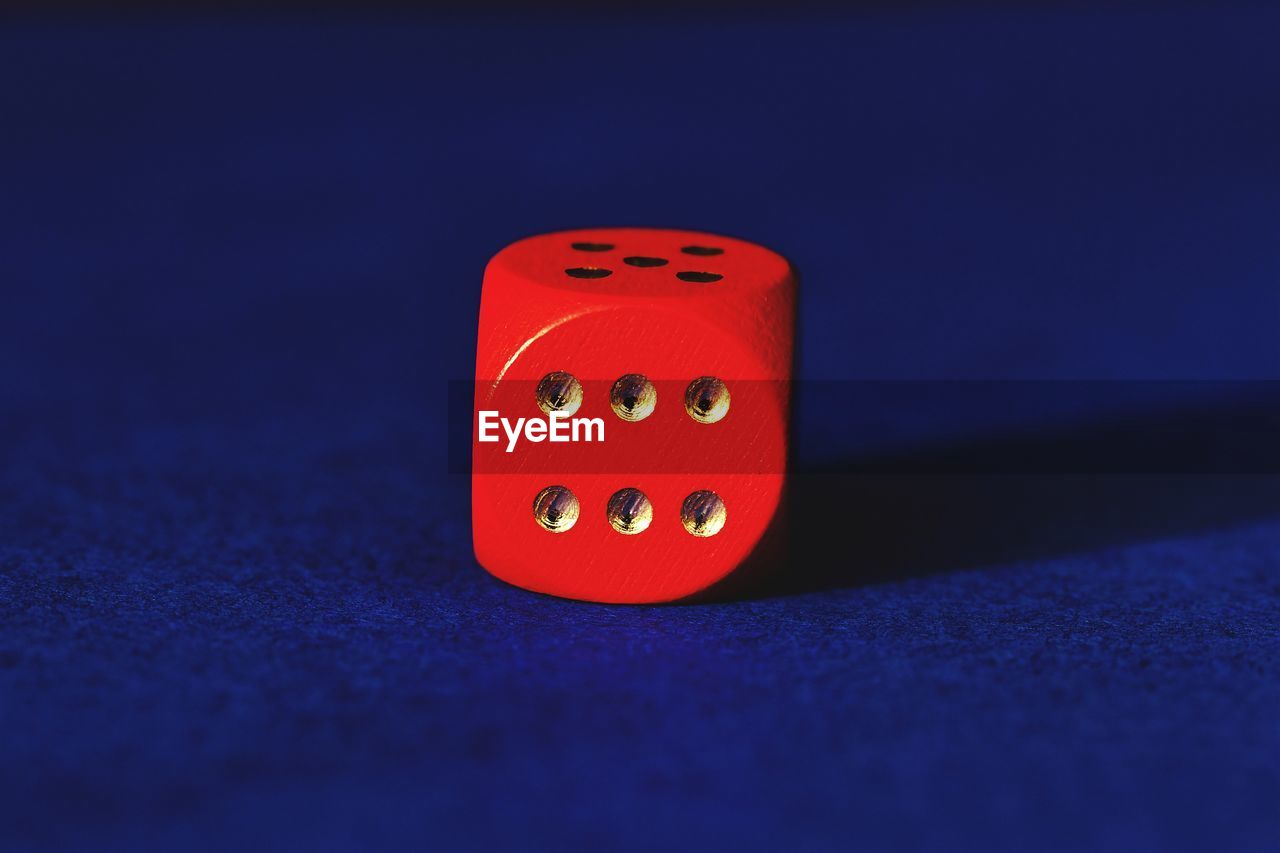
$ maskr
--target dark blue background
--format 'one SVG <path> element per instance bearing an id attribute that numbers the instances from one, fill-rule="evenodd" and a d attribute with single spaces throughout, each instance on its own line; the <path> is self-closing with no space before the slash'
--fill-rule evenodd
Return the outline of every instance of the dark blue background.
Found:
<path id="1" fill-rule="evenodd" d="M 0 842 L 14 847 L 382 849 L 1276 849 L 1280 826 L 1280 486 L 1241 470 L 1093 476 L 825 474 L 891 445 L 899 460 L 999 456 L 1006 433 L 1034 443 L 1049 425 L 1075 450 L 1124 469 L 1102 415 L 1034 424 L 999 394 L 954 416 L 920 415 L 891 384 L 871 414 L 808 389 L 799 399 L 798 502 L 812 519 L 780 581 L 744 600 L 657 608 L 604 607 L 542 598 L 493 581 L 471 558 L 466 479 L 446 473 L 446 383 L 470 377 L 481 266 L 493 251 L 530 232 L 600 224 L 649 224 L 731 232 L 785 252 L 803 273 L 801 375 L 810 380 L 1280 379 L 1280 11 L 1204 5 L 1110 9 L 1001 6 L 620 16 L 204 15 L 9 21 L 0 34 Z"/>

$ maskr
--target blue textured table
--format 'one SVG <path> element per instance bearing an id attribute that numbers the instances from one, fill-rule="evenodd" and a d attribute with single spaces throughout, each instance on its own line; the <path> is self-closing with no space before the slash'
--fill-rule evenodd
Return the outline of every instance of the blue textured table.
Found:
<path id="1" fill-rule="evenodd" d="M 1108 381 L 1280 378 L 1280 12 L 1252 6 L 1216 11 L 1191 5 L 1171 10 L 878 9 L 849 15 L 687 14 L 643 22 L 579 14 L 551 20 L 237 17 L 11 22 L 0 35 L 0 847 L 15 849 L 1100 849 L 1276 850 L 1280 838 L 1280 485 L 1241 466 L 1128 470 L 1103 414 L 1035 421 L 1003 390 L 961 415 L 920 414 L 902 380 Z M 471 559 L 466 478 L 447 473 L 447 382 L 470 377 L 480 270 L 491 252 L 527 233 L 605 223 L 669 225 L 739 234 L 789 254 L 803 274 L 798 494 L 817 518 L 774 584 L 735 600 L 648 609 L 593 606 L 535 596 L 493 581 Z M 999 468 L 1054 429 L 1034 459 L 1050 463 L 1062 445 L 1100 470 Z"/>

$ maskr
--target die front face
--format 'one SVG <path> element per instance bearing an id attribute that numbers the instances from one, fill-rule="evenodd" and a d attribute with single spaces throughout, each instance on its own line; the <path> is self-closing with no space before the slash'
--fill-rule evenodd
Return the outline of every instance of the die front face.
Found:
<path id="1" fill-rule="evenodd" d="M 751 243 L 702 233 L 647 229 L 593 229 L 540 236 L 515 243 L 495 256 L 486 270 L 478 336 L 472 479 L 474 541 L 478 562 L 497 577 L 527 589 L 583 600 L 634 603 L 668 601 L 700 592 L 728 575 L 753 552 L 776 515 L 784 481 L 795 281 L 786 259 Z"/>

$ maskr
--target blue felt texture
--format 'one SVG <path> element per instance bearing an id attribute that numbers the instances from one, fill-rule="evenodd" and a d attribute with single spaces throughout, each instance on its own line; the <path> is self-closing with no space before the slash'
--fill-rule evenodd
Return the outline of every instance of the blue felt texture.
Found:
<path id="1" fill-rule="evenodd" d="M 1000 393 L 955 415 L 914 409 L 900 380 L 1201 380 L 1280 378 L 1280 9 L 1263 5 L 983 5 L 550 15 L 207 13 L 10 20 L 0 31 L 0 848 L 112 850 L 1274 850 L 1280 847 L 1280 484 L 1239 465 L 1124 471 L 1099 412 L 1033 424 Z M 809 523 L 776 584 L 732 600 L 663 607 L 605 607 L 539 597 L 492 580 L 471 557 L 466 478 L 447 473 L 447 383 L 470 378 L 481 267 L 494 250 L 525 234 L 596 224 L 650 224 L 738 234 L 787 253 L 803 274 L 797 503 Z M 850 461 L 889 451 L 899 461 L 998 457 L 1052 425 L 1074 452 L 1105 459 L 1100 471 L 861 470 Z M 884 381 L 854 413 L 822 395 L 849 380 Z"/>

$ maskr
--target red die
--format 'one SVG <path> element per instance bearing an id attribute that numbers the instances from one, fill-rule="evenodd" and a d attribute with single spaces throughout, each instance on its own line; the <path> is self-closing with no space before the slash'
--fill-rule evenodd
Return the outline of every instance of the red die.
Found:
<path id="1" fill-rule="evenodd" d="M 795 275 L 785 258 L 748 242 L 703 233 L 629 228 L 563 232 L 520 240 L 496 254 L 485 271 L 478 335 L 472 474 L 473 533 L 477 559 L 489 572 L 514 585 L 559 596 L 603 602 L 635 603 L 669 601 L 699 592 L 727 576 L 755 550 L 778 513 L 786 470 L 788 395 L 793 343 Z"/>

